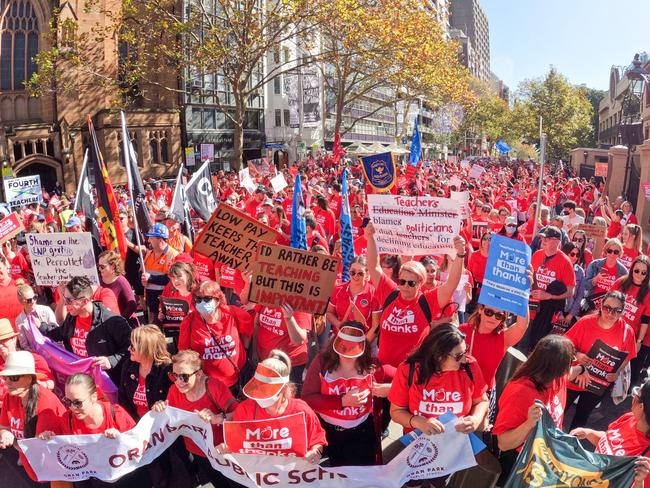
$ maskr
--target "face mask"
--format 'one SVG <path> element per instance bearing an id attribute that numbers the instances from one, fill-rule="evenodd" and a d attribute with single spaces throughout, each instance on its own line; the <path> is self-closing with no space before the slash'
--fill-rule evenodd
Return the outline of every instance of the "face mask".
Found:
<path id="1" fill-rule="evenodd" d="M 213 314 L 216 310 L 217 307 L 214 299 L 207 302 L 203 301 L 196 303 L 195 308 L 201 315 L 205 316 L 209 316 Z"/>
<path id="2" fill-rule="evenodd" d="M 255 400 L 259 407 L 265 409 L 270 407 L 276 403 L 279 398 L 280 394 L 282 390 L 280 390 L 277 394 L 270 398 L 261 400 L 255 399 L 257 400 Z"/>
<path id="3" fill-rule="evenodd" d="M 507 235 L 511 235 L 515 233 L 516 227 L 514 227 L 506 226 L 506 233 Z"/>

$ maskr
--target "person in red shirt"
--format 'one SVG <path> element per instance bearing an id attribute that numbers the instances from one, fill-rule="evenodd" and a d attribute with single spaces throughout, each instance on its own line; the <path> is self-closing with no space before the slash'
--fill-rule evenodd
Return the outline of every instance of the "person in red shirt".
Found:
<path id="1" fill-rule="evenodd" d="M 238 404 L 227 387 L 218 379 L 209 377 L 205 374 L 199 352 L 183 350 L 172 357 L 172 372 L 168 374 L 173 383 L 170 389 L 166 400 L 157 401 L 151 408 L 152 412 L 162 412 L 169 406 L 196 413 L 200 418 L 212 426 L 213 437 L 215 445 L 219 445 L 223 440 L 222 422 L 230 415 Z M 224 487 L 235 486 L 230 480 L 218 471 L 213 469 L 202 450 L 187 436 L 183 440 L 186 448 L 193 456 L 193 463 L 204 479 L 208 480 L 216 487 Z"/>
<path id="2" fill-rule="evenodd" d="M 595 361 L 587 355 L 596 341 L 600 340 L 606 345 L 628 354 L 618 370 L 607 373 L 603 380 L 592 377 L 587 368 L 576 378 L 575 382 L 568 385 L 569 391 L 567 400 L 570 405 L 578 398 L 575 414 L 570 426 L 571 429 L 584 426 L 596 405 L 602 400 L 602 396 L 586 390 L 586 386 L 591 382 L 597 382 L 605 388 L 605 394 L 609 394 L 614 382 L 630 360 L 636 357 L 637 353 L 634 332 L 621 318 L 624 310 L 625 298 L 620 291 L 611 291 L 604 296 L 601 307 L 597 314 L 588 315 L 581 318 L 569 329 L 565 335 L 575 345 L 577 363 L 586 368 Z"/>
<path id="3" fill-rule="evenodd" d="M 325 236 L 329 242 L 336 234 L 336 227 L 337 221 L 335 213 L 330 208 L 327 200 L 324 196 L 320 195 L 316 198 L 317 206 L 314 210 L 314 217 L 325 233 Z"/>
<path id="4" fill-rule="evenodd" d="M 582 268 L 586 270 L 588 266 L 593 260 L 593 254 L 586 248 L 587 238 L 585 231 L 580 229 L 576 229 L 572 231 L 571 242 L 577 246 L 580 251 L 580 257 L 578 263 Z"/>
<path id="5" fill-rule="evenodd" d="M 340 216 L 341 208 L 342 197 L 340 193 L 341 191 L 341 186 L 339 182 L 333 182 L 331 185 L 332 194 L 328 198 L 329 208 L 334 212 L 337 222 Z"/>
<path id="6" fill-rule="evenodd" d="M 195 285 L 195 270 L 193 265 L 185 262 L 175 262 L 169 269 L 168 274 L 170 281 L 165 287 L 162 292 L 159 301 L 159 309 L 158 318 L 161 325 L 166 336 L 173 338 L 174 342 L 177 343 L 179 334 L 180 326 L 182 322 L 194 308 L 191 292 Z"/>
<path id="7" fill-rule="evenodd" d="M 481 288 L 485 273 L 491 240 L 493 233 L 488 230 L 481 236 L 478 251 L 471 254 L 468 261 L 467 269 L 471 274 L 474 281 L 474 288 L 472 291 L 472 300 L 468 306 L 467 311 L 471 313 L 479 297 Z"/>
<path id="8" fill-rule="evenodd" d="M 567 379 L 574 379 L 583 368 L 579 366 L 571 367 L 575 349 L 571 341 L 562 336 L 552 334 L 541 339 L 537 344 L 528 358 L 518 369 L 506 385 L 498 401 L 499 409 L 492 432 L 497 436 L 499 448 L 503 451 L 515 449 L 519 450 L 542 415 L 542 407 L 534 403 L 540 400 L 548 410 L 556 425 L 561 429 L 565 409 L 567 393 L 566 389 Z M 509 472 L 504 465 L 503 472 Z"/>
<path id="9" fill-rule="evenodd" d="M 316 464 L 320 461 L 323 449 L 327 444 L 326 434 L 319 421 L 318 417 L 307 403 L 302 400 L 294 398 L 294 390 L 290 382 L 291 362 L 288 356 L 284 352 L 274 349 L 267 358 L 257 365 L 254 376 L 243 388 L 243 393 L 248 398 L 238 405 L 233 413 L 233 421 L 259 421 L 263 430 L 263 421 L 281 417 L 285 418 L 284 424 L 289 431 L 288 435 L 293 441 L 291 454 L 302 457 L 312 463 Z M 296 421 L 290 422 L 288 417 L 302 415 Z M 260 450 L 258 454 L 273 453 L 268 450 Z M 230 450 L 229 446 L 225 445 L 219 450 L 226 451 Z M 296 451 L 297 446 L 303 446 L 304 452 Z"/>
<path id="10" fill-rule="evenodd" d="M 252 217 L 257 218 L 262 212 L 262 204 L 266 198 L 266 189 L 262 186 L 258 186 L 254 193 L 246 202 L 244 206 L 246 214 Z"/>
<path id="11" fill-rule="evenodd" d="M 460 281 L 464 266 L 465 241 L 460 237 L 454 237 L 454 246 L 458 255 L 452 262 L 448 270 L 448 281 L 437 288 L 422 292 L 422 285 L 426 280 L 426 271 L 423 265 L 416 261 L 408 261 L 399 268 L 398 285 L 385 275 L 379 263 L 374 237 L 374 227 L 369 223 L 365 231 L 368 242 L 368 267 L 372 281 L 376 288 L 377 298 L 383 309 L 381 317 L 378 351 L 378 359 L 384 368 L 388 377 L 392 378 L 397 367 L 428 333 L 431 327 L 431 320 L 439 319 L 445 306 L 449 303 Z"/>
<path id="12" fill-rule="evenodd" d="M 250 315 L 238 307 L 227 305 L 225 296 L 217 283 L 210 281 L 205 281 L 200 284 L 193 297 L 195 309 L 181 322 L 178 346 L 179 350 L 191 349 L 199 353 L 204 363 L 204 370 L 207 376 L 219 379 L 228 387 L 236 387 L 240 372 L 246 362 L 246 353 L 245 348 L 249 345 L 253 330 L 253 321 Z"/>
<path id="13" fill-rule="evenodd" d="M 16 283 L 12 278 L 10 273 L 9 264 L 4 254 L 0 253 L 0 308 L 3 317 L 8 319 L 15 329 L 15 319 L 22 311 L 22 305 L 18 299 L 17 294 L 17 287 Z"/>
<path id="14" fill-rule="evenodd" d="M 3 369 L 8 356 L 17 351 L 18 341 L 18 333 L 14 331 L 9 321 L 4 318 L 0 318 L 0 369 Z M 33 357 L 35 365 L 38 383 L 50 390 L 54 389 L 54 376 L 49 366 L 43 357 L 36 353 L 30 352 Z"/>
<path id="15" fill-rule="evenodd" d="M 320 417 L 327 434 L 328 445 L 326 451 L 332 466 L 361 465 L 381 464 L 381 452 L 377 449 L 379 445 L 376 419 L 373 413 L 373 397 L 385 398 L 390 388 L 390 383 L 383 383 L 383 371 L 373 363 L 370 344 L 367 340 L 362 322 L 352 320 L 342 323 L 336 336 L 332 338 L 324 350 L 314 358 L 309 367 L 302 390 L 302 399 L 313 408 Z"/>
<path id="16" fill-rule="evenodd" d="M 647 477 L 650 467 L 650 459 L 646 456 L 650 450 L 650 381 L 646 381 L 641 387 L 635 387 L 632 392 L 632 398 L 631 411 L 623 415 L 610 424 L 605 432 L 586 428 L 577 428 L 569 433 L 575 437 L 586 440 L 596 447 L 595 453 L 618 456 L 643 456 L 636 461 L 634 483 L 631 488 L 650 488 L 650 481 Z"/>
<path id="17" fill-rule="evenodd" d="M 465 341 L 465 335 L 452 324 L 442 324 L 433 330 L 397 369 L 388 397 L 391 404 L 390 414 L 393 421 L 403 426 L 406 432 L 417 429 L 428 435 L 444 432 L 445 426 L 436 419 L 444 413 L 451 412 L 460 419 L 455 427 L 456 431 L 468 434 L 477 430 L 483 423 L 488 409 L 487 388 L 479 366 L 475 359 L 467 354 L 468 347 Z M 432 486 L 445 486 L 446 476 L 429 480 Z"/>
<path id="18" fill-rule="evenodd" d="M 623 245 L 623 251 L 619 258 L 628 270 L 632 262 L 641 252 L 643 241 L 643 234 L 642 229 L 639 225 L 633 224 L 628 224 L 623 227 L 621 234 L 621 241 Z"/>
<path id="19" fill-rule="evenodd" d="M 634 224 L 638 224 L 638 220 L 633 212 L 632 204 L 628 201 L 624 201 L 620 207 L 624 214 L 621 220 L 621 225 Z"/>

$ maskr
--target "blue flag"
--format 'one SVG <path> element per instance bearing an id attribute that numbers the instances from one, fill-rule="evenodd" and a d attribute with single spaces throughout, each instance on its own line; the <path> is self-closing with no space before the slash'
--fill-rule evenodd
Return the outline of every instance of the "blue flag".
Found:
<path id="1" fill-rule="evenodd" d="M 387 152 L 370 156 L 361 157 L 361 165 L 366 178 L 373 190 L 380 193 L 389 191 L 395 183 L 396 173 L 396 166 L 391 153 Z"/>
<path id="2" fill-rule="evenodd" d="M 342 176 L 341 211 L 340 217 L 342 253 L 342 281 L 347 283 L 350 279 L 349 270 L 354 256 L 354 250 L 352 232 L 351 218 L 348 183 L 347 178 L 348 170 L 344 168 Z"/>
<path id="3" fill-rule="evenodd" d="M 508 153 L 512 148 L 506 144 L 506 143 L 499 139 L 495 145 L 495 146 L 498 151 L 503 154 Z"/>
<path id="4" fill-rule="evenodd" d="M 305 207 L 300 176 L 299 173 L 296 177 L 294 187 L 292 207 L 291 234 L 291 247 L 298 249 L 307 250 L 306 225 L 304 214 L 305 212 Z"/>
<path id="5" fill-rule="evenodd" d="M 409 161 L 412 166 L 417 166 L 420 160 L 421 152 L 421 147 L 420 136 L 418 126 L 418 119 L 416 115 L 414 122 L 414 126 L 411 144 L 410 149 L 410 157 Z"/>

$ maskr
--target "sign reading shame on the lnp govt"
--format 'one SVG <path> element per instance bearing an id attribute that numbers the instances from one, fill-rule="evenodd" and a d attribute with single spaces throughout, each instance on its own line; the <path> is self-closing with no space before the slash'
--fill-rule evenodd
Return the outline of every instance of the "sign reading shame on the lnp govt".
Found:
<path id="1" fill-rule="evenodd" d="M 528 275 L 528 271 L 531 261 L 531 248 L 523 242 L 498 235 L 493 235 L 491 240 L 484 278 L 479 296 L 478 303 L 501 310 L 513 313 L 520 316 L 526 316 L 528 309 L 528 302 L 530 294 L 530 281 Z"/>
<path id="2" fill-rule="evenodd" d="M 277 231 L 261 223 L 254 218 L 243 213 L 221 202 L 214 212 L 202 231 L 195 240 L 194 250 L 212 260 L 241 271 L 248 269 L 253 260 L 259 242 L 274 242 L 279 235 Z"/>
<path id="3" fill-rule="evenodd" d="M 40 286 L 56 286 L 60 283 L 69 281 L 74 276 L 87 276 L 95 285 L 99 283 L 93 249 L 91 234 L 86 232 L 26 234 L 26 244 L 30 256 L 35 278 L 35 283 Z"/>
<path id="4" fill-rule="evenodd" d="M 373 224 L 375 231 L 374 237 L 378 252 L 382 254 L 411 255 L 410 256 L 448 254 L 455 258 L 456 253 L 453 243 L 454 237 L 458 235 L 461 225 L 460 202 L 450 199 L 431 197 L 411 197 L 396 195 L 387 195 L 369 194 L 368 199 L 370 220 Z"/>
<path id="5" fill-rule="evenodd" d="M 34 175 L 32 176 L 4 179 L 4 186 L 6 202 L 12 207 L 17 207 L 42 202 L 42 197 L 40 175 Z"/>
<path id="6" fill-rule="evenodd" d="M 340 259 L 319 253 L 304 251 L 279 245 L 266 243 L 260 243 L 256 260 L 253 266 L 253 274 L 250 287 L 249 299 L 258 304 L 278 307 L 287 302 L 294 310 L 315 314 L 324 314 L 335 284 Z"/>

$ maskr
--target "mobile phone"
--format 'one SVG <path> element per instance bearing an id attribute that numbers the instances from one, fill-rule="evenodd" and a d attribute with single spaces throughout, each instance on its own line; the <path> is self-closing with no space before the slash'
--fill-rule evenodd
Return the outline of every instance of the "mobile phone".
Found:
<path id="1" fill-rule="evenodd" d="M 361 228 L 365 228 L 370 222 L 370 218 L 365 216 L 360 227 Z"/>

